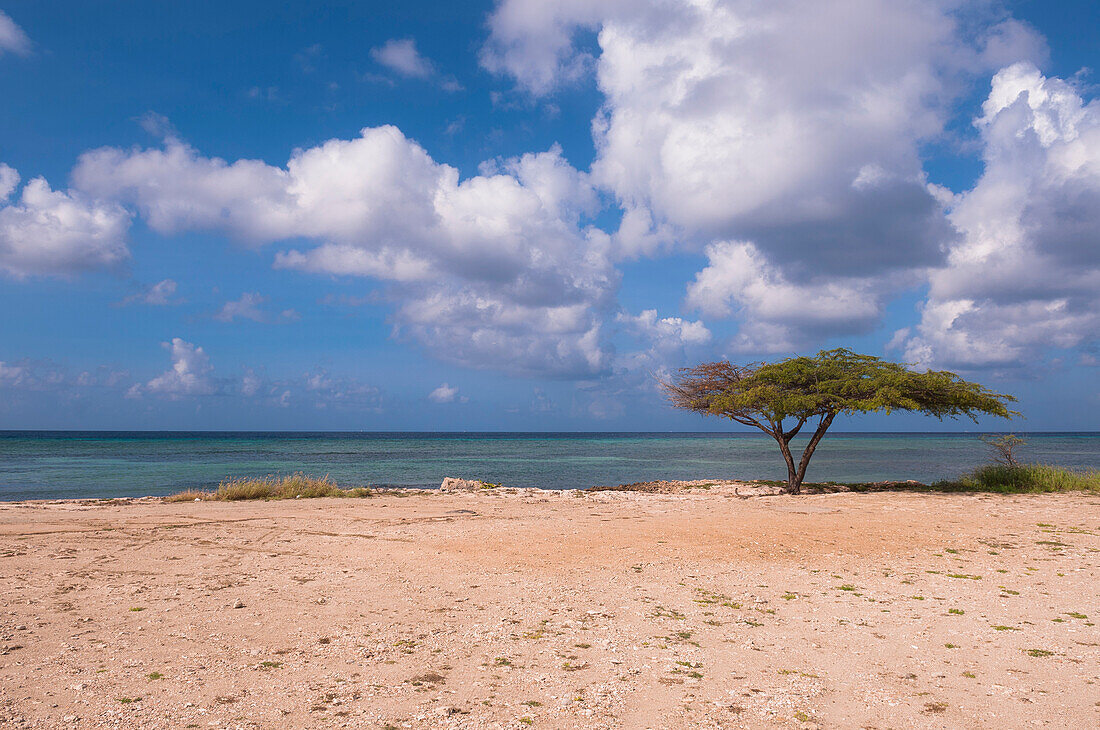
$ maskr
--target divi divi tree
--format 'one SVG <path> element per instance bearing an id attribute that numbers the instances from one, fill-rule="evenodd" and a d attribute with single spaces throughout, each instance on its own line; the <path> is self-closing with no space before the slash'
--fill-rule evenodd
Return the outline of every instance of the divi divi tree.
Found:
<path id="1" fill-rule="evenodd" d="M 724 360 L 683 369 L 662 385 L 674 407 L 729 419 L 761 430 L 777 440 L 788 469 L 787 491 L 799 494 L 812 454 L 837 416 L 876 412 L 911 411 L 942 419 L 966 416 L 976 421 L 979 414 L 1009 418 L 1019 414 L 1007 408 L 1015 397 L 997 393 L 948 371 L 919 372 L 902 365 L 841 348 L 775 362 L 736 365 Z M 814 430 L 797 463 L 791 450 L 791 441 L 807 426 Z"/>

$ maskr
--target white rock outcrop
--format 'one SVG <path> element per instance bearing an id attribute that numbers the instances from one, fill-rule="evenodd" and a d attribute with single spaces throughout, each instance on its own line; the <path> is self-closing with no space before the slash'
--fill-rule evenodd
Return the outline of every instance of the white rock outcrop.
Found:
<path id="1" fill-rule="evenodd" d="M 440 491 L 465 491 L 478 490 L 483 488 L 483 483 L 479 480 L 472 480 L 450 477 L 445 477 L 440 486 Z"/>

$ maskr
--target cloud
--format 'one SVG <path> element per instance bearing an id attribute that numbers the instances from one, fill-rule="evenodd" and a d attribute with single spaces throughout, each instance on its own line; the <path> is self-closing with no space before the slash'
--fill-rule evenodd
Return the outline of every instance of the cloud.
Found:
<path id="1" fill-rule="evenodd" d="M 274 266 L 328 275 L 370 277 L 395 284 L 386 296 L 395 304 L 395 334 L 417 340 L 439 358 L 467 366 L 560 377 L 598 374 L 608 368 L 611 355 L 599 329 L 603 313 L 611 307 L 618 276 L 608 256 L 609 237 L 581 221 L 599 209 L 599 200 L 586 175 L 571 167 L 558 148 L 483 164 L 479 175 L 462 180 L 456 168 L 435 162 L 424 149 L 393 127 L 365 128 L 355 140 L 330 140 L 318 146 L 296 151 L 283 169 L 252 160 L 227 161 L 205 157 L 179 140 L 168 138 L 163 149 L 135 150 L 101 149 L 84 154 L 72 174 L 76 185 L 88 194 L 134 206 L 154 230 L 167 234 L 190 230 L 217 230 L 253 245 L 300 238 L 318 245 L 278 252 Z"/>
<path id="2" fill-rule="evenodd" d="M 262 306 L 269 301 L 268 297 L 256 292 L 242 294 L 238 299 L 225 302 L 220 310 L 212 316 L 217 321 L 229 323 L 237 319 L 245 319 L 260 323 L 266 323 L 279 322 L 284 323 L 298 321 L 302 318 L 299 313 L 292 309 L 283 310 L 277 316 L 269 313 Z"/>
<path id="3" fill-rule="evenodd" d="M 605 19 L 620 14 L 651 15 L 653 11 L 649 4 L 623 0 L 563 0 L 559 2 L 541 2 L 537 0 L 504 0 L 498 4 L 489 19 L 490 36 L 480 55 L 481 66 L 494 73 L 511 75 L 522 88 L 537 96 L 544 96 L 564 85 L 585 77 L 594 68 L 595 60 L 591 54 L 574 46 L 574 40 L 582 30 L 596 31 Z"/>
<path id="4" fill-rule="evenodd" d="M 7 51 L 16 55 L 26 55 L 30 53 L 31 43 L 25 32 L 4 12 L 0 10 L 0 57 Z"/>
<path id="5" fill-rule="evenodd" d="M 687 287 L 686 304 L 712 317 L 735 317 L 743 323 L 734 349 L 762 353 L 788 352 L 803 348 L 825 336 L 856 333 L 869 330 L 877 321 L 887 294 L 897 286 L 887 278 L 870 278 L 823 276 L 796 284 L 787 279 L 781 270 L 765 261 L 755 244 L 740 242 L 719 242 L 707 246 L 708 264 Z"/>
<path id="6" fill-rule="evenodd" d="M 71 379 L 67 376 L 64 370 L 50 361 L 39 361 L 24 359 L 15 363 L 0 361 L 0 386 L 17 390 L 33 390 L 37 391 L 54 390 L 72 385 Z"/>
<path id="7" fill-rule="evenodd" d="M 149 381 L 144 387 L 145 391 L 177 400 L 185 396 L 210 395 L 217 393 L 218 388 L 212 377 L 213 368 L 204 349 L 177 337 L 161 345 L 170 351 L 171 369 Z M 140 394 L 140 387 L 131 390 L 131 395 L 135 396 Z"/>
<path id="8" fill-rule="evenodd" d="M 379 47 L 372 48 L 370 52 L 372 60 L 404 77 L 425 80 L 433 79 L 437 81 L 440 88 L 450 94 L 465 90 L 462 85 L 454 76 L 441 76 L 434 64 L 419 52 L 414 39 L 391 39 Z"/>
<path id="9" fill-rule="evenodd" d="M 747 2 L 700 3 L 681 0 L 640 4 L 621 0 L 545 3 L 535 0 L 503 0 L 493 13 L 481 63 L 492 71 L 512 76 L 522 90 L 542 97 L 592 71 L 604 102 L 592 125 L 597 155 L 592 167 L 592 183 L 616 197 L 625 214 L 612 240 L 614 257 L 659 255 L 736 241 L 752 248 L 751 263 L 771 288 L 807 288 L 828 310 L 834 331 L 861 331 L 880 317 L 888 283 L 918 281 L 928 269 L 942 265 L 958 234 L 947 219 L 943 192 L 927 183 L 922 166 L 922 145 L 941 136 L 959 100 L 976 78 L 1006 60 L 1045 56 L 1044 40 L 1027 25 L 1003 16 L 992 4 L 906 0 Z M 713 260 L 695 285 L 694 299 L 714 311 L 743 317 L 742 332 L 752 330 L 781 344 L 805 343 L 808 330 L 781 313 L 737 282 L 744 295 L 736 308 L 706 284 L 735 273 Z"/>
<path id="10" fill-rule="evenodd" d="M 296 53 L 293 58 L 295 62 L 299 65 L 303 73 L 311 73 L 316 71 L 318 63 L 324 58 L 324 50 L 322 44 L 318 43 L 309 46 Z"/>
<path id="11" fill-rule="evenodd" d="M 324 368 L 305 375 L 301 386 L 312 401 L 315 407 L 322 408 L 332 407 L 337 409 L 382 411 L 382 392 L 378 387 L 358 381 L 352 378 L 331 375 Z"/>
<path id="12" fill-rule="evenodd" d="M 428 398 L 436 403 L 451 403 L 455 401 L 458 395 L 458 389 L 450 386 L 444 382 L 430 393 Z"/>
<path id="13" fill-rule="evenodd" d="M 702 321 L 691 321 L 676 317 L 658 318 L 657 309 L 645 310 L 635 316 L 620 312 L 617 318 L 618 322 L 625 325 L 627 329 L 635 335 L 651 342 L 657 347 L 662 349 L 679 348 L 688 345 L 701 345 L 710 342 L 712 335 Z"/>
<path id="14" fill-rule="evenodd" d="M 404 76 L 418 78 L 428 78 L 435 73 L 433 64 L 418 52 L 414 38 L 388 40 L 380 47 L 371 48 L 370 56 L 378 63 Z"/>
<path id="15" fill-rule="evenodd" d="M 178 288 L 177 282 L 171 279 L 165 279 L 154 284 L 143 287 L 141 291 L 127 297 L 118 304 L 122 306 L 138 303 L 154 306 L 166 306 L 180 303 L 181 300 L 172 300 Z"/>
<path id="16" fill-rule="evenodd" d="M 239 299 L 225 302 L 220 311 L 214 315 L 214 319 L 223 322 L 230 322 L 238 318 L 251 320 L 257 322 L 266 322 L 266 314 L 262 311 L 261 307 L 268 299 L 258 293 L 243 293 Z"/>
<path id="17" fill-rule="evenodd" d="M 245 398 L 273 407 L 286 408 L 294 404 L 313 407 L 319 409 L 333 408 L 340 410 L 381 412 L 382 392 L 378 387 L 359 382 L 355 378 L 332 375 L 322 368 L 296 377 L 269 378 L 248 367 L 239 381 L 233 389 Z"/>
<path id="18" fill-rule="evenodd" d="M 252 369 L 248 369 L 242 377 L 239 389 L 242 395 L 249 397 L 256 395 L 260 390 L 263 385 L 263 381 Z"/>
<path id="19" fill-rule="evenodd" d="M 17 171 L 4 163 L 0 163 L 0 202 L 6 202 L 19 183 L 20 177 Z"/>
<path id="20" fill-rule="evenodd" d="M 130 219 L 129 214 L 117 204 L 93 200 L 77 192 L 53 191 L 44 178 L 34 178 L 25 185 L 17 202 L 7 202 L 18 186 L 19 176 L 10 166 L 0 164 L 0 270 L 16 278 L 31 276 L 69 276 L 96 269 L 114 268 L 130 257 L 126 241 Z"/>
<path id="21" fill-rule="evenodd" d="M 906 341 L 906 358 L 929 365 L 972 367 L 1016 365 L 1039 361 L 1052 348 L 1095 347 L 1100 335 L 1100 100 L 1085 101 L 1077 87 L 1061 79 L 1044 77 L 1032 64 L 1020 63 L 1001 70 L 994 77 L 981 117 L 975 122 L 983 144 L 984 171 L 974 188 L 955 199 L 949 216 L 964 236 L 949 252 L 947 263 L 932 274 L 929 294 L 914 335 Z"/>
<path id="22" fill-rule="evenodd" d="M 101 366 L 89 371 L 82 371 L 72 376 L 65 367 L 50 360 L 38 360 L 25 358 L 14 362 L 0 361 L 0 388 L 6 388 L 17 391 L 64 392 L 71 395 L 90 388 L 117 388 L 129 378 L 129 373 L 106 366 Z"/>

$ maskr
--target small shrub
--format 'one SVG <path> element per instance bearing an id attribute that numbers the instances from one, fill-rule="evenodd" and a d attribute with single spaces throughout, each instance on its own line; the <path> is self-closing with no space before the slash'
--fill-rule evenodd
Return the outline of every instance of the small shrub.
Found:
<path id="1" fill-rule="evenodd" d="M 1025 440 L 1012 433 L 1004 436 L 996 437 L 989 435 L 984 435 L 979 438 L 994 451 L 994 461 L 998 464 L 1013 468 L 1019 466 L 1015 450 L 1026 444 Z"/>

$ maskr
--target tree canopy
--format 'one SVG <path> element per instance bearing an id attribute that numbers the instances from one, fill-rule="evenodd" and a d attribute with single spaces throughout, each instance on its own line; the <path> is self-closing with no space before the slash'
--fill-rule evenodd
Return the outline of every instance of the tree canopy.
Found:
<path id="1" fill-rule="evenodd" d="M 942 419 L 966 416 L 976 421 L 980 413 L 1006 418 L 1019 415 L 1007 407 L 1016 398 L 994 392 L 946 371 L 917 372 L 906 366 L 841 348 L 775 362 L 736 365 L 724 360 L 682 369 L 669 381 L 662 383 L 674 407 L 725 418 L 760 429 L 777 440 L 788 467 L 788 490 L 798 494 L 812 454 L 836 416 L 874 412 L 911 411 Z M 790 441 L 811 421 L 815 430 L 797 465 L 789 448 Z"/>

